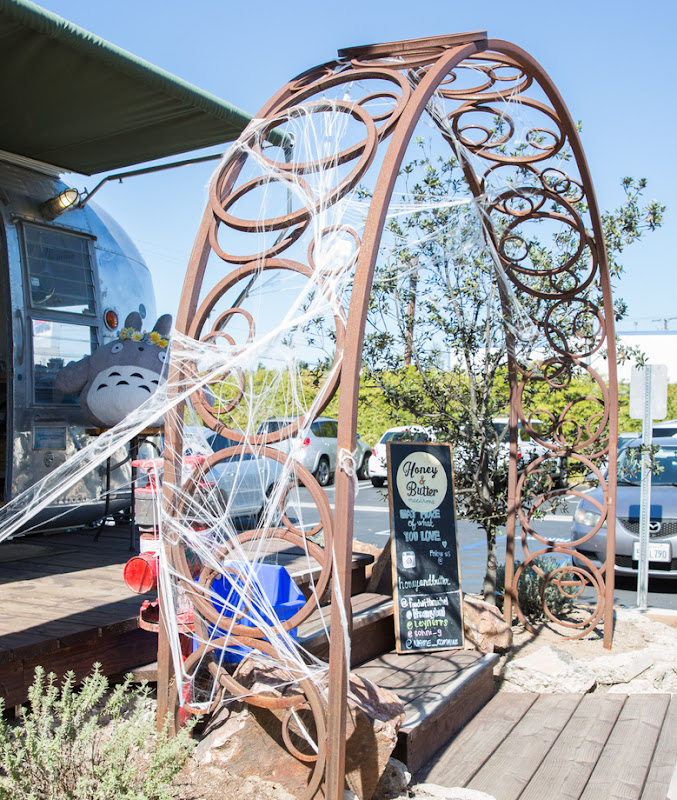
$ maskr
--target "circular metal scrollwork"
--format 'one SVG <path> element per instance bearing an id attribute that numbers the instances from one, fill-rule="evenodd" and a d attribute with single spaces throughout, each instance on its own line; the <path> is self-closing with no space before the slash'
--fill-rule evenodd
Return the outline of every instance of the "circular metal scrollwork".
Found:
<path id="1" fill-rule="evenodd" d="M 353 48 L 285 84 L 264 107 L 224 159 L 211 184 L 208 204 L 185 284 L 177 327 L 204 347 L 222 349 L 231 359 L 220 378 L 229 380 L 230 395 L 217 405 L 205 387 L 195 391 L 191 403 L 206 426 L 238 443 L 207 458 L 202 472 L 232 459 L 255 454 L 289 465 L 289 458 L 273 447 L 305 429 L 342 387 L 339 439 L 354 444 L 361 346 L 374 271 L 392 192 L 417 120 L 427 112 L 461 166 L 493 252 L 505 319 L 512 406 L 526 433 L 543 451 L 533 462 L 511 466 L 508 505 L 513 510 L 507 534 L 513 539 L 520 528 L 523 553 L 520 564 L 509 563 L 513 598 L 527 569 L 539 578 L 545 617 L 584 636 L 609 612 L 613 594 L 613 520 L 608 512 L 615 483 L 604 476 L 605 459 L 612 475 L 615 468 L 616 401 L 613 316 L 601 222 L 576 129 L 556 90 L 538 64 L 517 47 L 477 33 Z M 247 398 L 241 356 L 261 343 L 260 321 L 239 308 L 222 308 L 226 297 L 276 273 L 301 283 L 312 297 L 322 297 L 334 327 L 335 347 L 330 370 L 310 410 L 273 431 L 243 432 L 232 422 Z M 309 617 L 332 580 L 334 560 L 350 551 L 353 494 L 350 474 L 338 468 L 335 516 L 314 476 L 294 462 L 289 477 L 307 489 L 319 519 L 302 527 L 285 511 L 290 488 L 276 493 L 277 513 L 265 517 L 276 522 L 232 534 L 196 578 L 182 542 L 173 545 L 170 559 L 180 584 L 189 588 L 202 643 L 183 665 L 188 676 L 204 662 L 220 688 L 209 707 L 229 696 L 265 706 L 273 701 L 263 693 L 249 693 L 212 656 L 225 642 L 207 635 L 220 625 L 220 614 L 210 599 L 210 587 L 235 548 L 268 539 L 302 546 L 320 565 L 315 594 L 280 628 L 287 632 Z M 309 676 L 289 675 L 295 689 L 282 701 L 281 737 L 292 756 L 313 766 L 307 797 L 318 791 L 325 771 L 327 713 L 318 688 Z M 576 541 L 556 542 L 543 530 L 541 515 L 568 497 L 573 502 L 583 493 L 569 482 L 553 480 L 553 465 L 596 476 L 603 490 L 598 526 Z M 295 132 L 303 121 L 324 119 L 339 118 L 352 133 L 342 144 L 325 135 L 324 149 L 311 156 Z M 374 166 L 378 173 L 367 218 L 350 224 L 331 216 Z M 577 599 L 588 589 L 597 598 L 579 621 L 559 620 L 546 605 L 546 589 Z M 232 641 L 274 658 L 281 645 L 265 641 L 270 632 L 243 624 L 236 616 L 229 627 Z M 201 487 L 194 476 L 183 483 L 170 515 L 188 519 Z M 601 567 L 579 550 L 607 522 L 609 547 Z M 345 652 L 328 675 L 329 708 L 340 709 L 345 684 L 335 670 L 348 670 Z M 286 201 L 255 216 L 247 214 L 256 195 L 269 195 Z M 590 365 L 590 358 L 606 348 L 609 360 L 609 386 Z M 315 743 L 309 752 L 298 735 L 304 714 L 313 719 Z M 545 260 L 537 243 L 541 231 L 553 231 L 555 259 Z M 528 311 L 530 331 L 521 332 L 512 314 L 522 300 Z M 543 389 L 555 400 L 556 411 L 542 411 L 533 399 Z M 334 236 L 341 238 L 341 260 L 327 259 Z M 580 397 L 572 389 L 582 375 L 591 387 Z M 338 596 L 345 598 L 347 564 L 342 563 Z M 555 556 L 559 565 L 547 572 L 541 565 L 542 556 Z M 242 322 L 247 332 L 242 342 L 227 326 Z M 189 362 L 186 371 L 199 380 L 199 364 Z M 331 758 L 344 746 L 334 741 Z M 180 430 L 169 439 L 181 442 Z M 315 539 L 324 533 L 324 547 Z"/>

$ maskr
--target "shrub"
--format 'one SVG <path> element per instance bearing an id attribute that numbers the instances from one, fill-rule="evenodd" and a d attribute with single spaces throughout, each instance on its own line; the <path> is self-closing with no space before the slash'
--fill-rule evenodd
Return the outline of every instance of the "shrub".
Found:
<path id="1" fill-rule="evenodd" d="M 537 620 L 545 617 L 541 595 L 543 579 L 529 564 L 522 573 L 518 586 L 518 601 L 523 614 L 529 618 Z M 574 603 L 574 598 L 567 594 L 563 594 L 554 584 L 550 583 L 545 588 L 545 598 L 546 604 L 554 616 L 558 617 L 572 610 Z M 505 564 L 499 564 L 497 569 L 496 590 L 498 607 L 503 607 L 505 579 Z M 539 557 L 533 563 L 547 575 L 560 566 L 561 562 L 553 557 Z M 576 587 L 570 587 L 571 596 L 577 591 Z M 562 580 L 575 577 L 564 574 Z M 515 572 L 519 567 L 521 563 L 515 562 Z"/>
<path id="2" fill-rule="evenodd" d="M 10 724 L 0 715 L 0 800 L 146 800 L 166 800 L 173 797 L 172 780 L 184 766 L 193 745 L 189 729 L 184 729 L 175 737 L 169 737 L 167 725 L 161 733 L 156 731 L 155 718 L 147 686 L 131 688 L 131 676 L 109 691 L 108 680 L 97 665 L 76 692 L 74 672 L 68 672 L 59 688 L 54 673 L 47 674 L 38 666 L 29 695 L 28 707 L 22 710 L 16 723 Z"/>

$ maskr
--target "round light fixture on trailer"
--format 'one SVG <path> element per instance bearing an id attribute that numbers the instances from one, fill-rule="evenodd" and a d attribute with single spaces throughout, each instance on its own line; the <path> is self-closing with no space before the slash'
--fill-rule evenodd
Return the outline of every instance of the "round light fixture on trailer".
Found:
<path id="1" fill-rule="evenodd" d="M 118 315 L 115 310 L 108 308 L 104 313 L 104 321 L 107 328 L 112 331 L 118 328 L 119 320 Z"/>

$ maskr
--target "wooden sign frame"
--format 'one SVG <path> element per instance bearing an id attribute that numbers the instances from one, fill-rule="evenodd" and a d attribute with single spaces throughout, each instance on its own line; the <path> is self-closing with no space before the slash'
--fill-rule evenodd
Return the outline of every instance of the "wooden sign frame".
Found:
<path id="1" fill-rule="evenodd" d="M 394 615 L 397 653 L 404 654 L 462 648 L 464 644 L 461 582 L 455 506 L 452 448 L 449 444 L 390 442 L 386 445 L 389 495 Z"/>

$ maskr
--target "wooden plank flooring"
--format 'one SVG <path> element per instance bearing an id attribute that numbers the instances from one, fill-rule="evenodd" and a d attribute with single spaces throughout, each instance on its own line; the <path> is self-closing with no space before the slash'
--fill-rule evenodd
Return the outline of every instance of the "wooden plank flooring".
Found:
<path id="1" fill-rule="evenodd" d="M 17 648 L 45 638 L 55 639 L 82 630 L 136 617 L 144 596 L 134 594 L 126 586 L 123 579 L 123 567 L 130 556 L 128 527 L 105 527 L 98 541 L 94 539 L 94 531 L 41 535 L 0 543 L 0 600 L 3 612 L 0 618 L 0 661 Z M 316 562 L 308 563 L 301 550 L 276 541 L 271 550 L 271 558 L 284 565 L 301 582 L 311 572 L 319 574 Z M 356 555 L 356 561 L 367 563 L 373 560 L 372 556 Z"/>
<path id="2" fill-rule="evenodd" d="M 0 661 L 7 662 L 17 656 L 23 657 L 38 650 L 57 649 L 62 638 L 70 645 L 89 636 L 90 630 L 117 624 L 117 633 L 137 627 L 136 620 L 143 597 L 133 593 L 126 587 L 122 575 L 124 565 L 129 557 L 129 528 L 105 526 L 99 539 L 95 541 L 95 531 L 32 536 L 0 543 L 0 599 L 3 611 L 0 621 Z"/>
<path id="3" fill-rule="evenodd" d="M 426 762 L 432 753 L 467 723 L 493 695 L 493 665 L 498 656 L 484 655 L 475 651 L 449 650 L 439 652 L 403 654 L 392 652 L 384 654 L 358 666 L 356 672 L 382 688 L 392 690 L 404 704 L 406 717 L 398 735 L 398 743 L 393 755 L 407 765 L 413 773 Z"/>
<path id="4" fill-rule="evenodd" d="M 105 526 L 96 540 L 94 530 L 52 534 L 37 534 L 0 543 L 0 693 L 8 707 L 23 702 L 36 664 L 59 673 L 72 667 L 79 677 L 87 673 L 97 660 L 108 674 L 127 670 L 156 660 L 157 635 L 138 628 L 138 616 L 141 603 L 156 594 L 136 595 L 127 588 L 123 579 L 123 566 L 136 549 L 130 550 L 130 535 L 128 526 Z M 268 558 L 284 565 L 302 588 L 307 587 L 310 575 L 319 576 L 319 564 L 312 558 L 310 563 L 301 550 L 283 542 L 270 542 Z M 357 586 L 364 583 L 364 566 L 374 560 L 372 556 L 355 553 L 354 566 Z"/>
<path id="5" fill-rule="evenodd" d="M 72 668 L 79 679 L 89 672 L 93 663 L 99 661 L 107 674 L 122 672 L 154 658 L 157 646 L 157 636 L 138 628 L 138 612 L 144 597 L 134 594 L 126 587 L 122 575 L 124 565 L 130 556 L 129 527 L 105 526 L 97 541 L 94 530 L 70 533 L 32 535 L 0 544 L 0 693 L 9 707 L 24 702 L 36 665 L 60 675 Z"/>
<path id="6" fill-rule="evenodd" d="M 625 695 L 596 693 L 587 695 L 498 693 L 449 744 L 435 755 L 415 776 L 415 782 L 428 782 L 450 787 L 464 787 L 485 792 L 499 800 L 645 800 L 664 800 L 677 766 L 677 697 L 664 694 Z"/>

